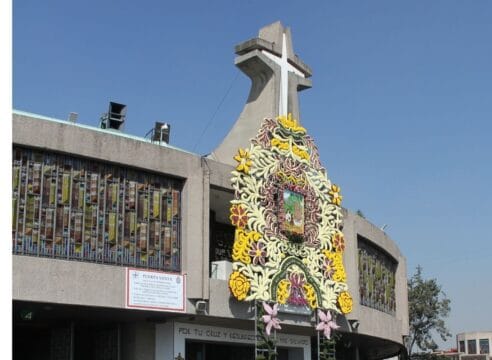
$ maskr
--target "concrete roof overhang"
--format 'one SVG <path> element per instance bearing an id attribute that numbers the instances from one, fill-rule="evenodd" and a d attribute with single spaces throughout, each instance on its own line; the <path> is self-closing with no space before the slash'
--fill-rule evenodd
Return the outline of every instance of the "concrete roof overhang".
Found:
<path id="1" fill-rule="evenodd" d="M 403 345 L 389 340 L 367 335 L 355 333 L 343 333 L 343 340 L 346 346 L 359 346 L 359 354 L 361 359 L 374 360 L 390 358 L 395 356 L 402 355 L 403 360 L 407 358 L 407 353 L 406 349 Z"/>

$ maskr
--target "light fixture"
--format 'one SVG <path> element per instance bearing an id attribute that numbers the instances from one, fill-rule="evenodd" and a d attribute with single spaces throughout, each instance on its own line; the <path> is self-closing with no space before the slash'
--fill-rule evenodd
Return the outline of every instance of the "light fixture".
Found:
<path id="1" fill-rule="evenodd" d="M 195 303 L 195 305 L 196 313 L 200 313 L 205 314 L 207 311 L 207 302 L 202 300 L 200 300 Z"/>

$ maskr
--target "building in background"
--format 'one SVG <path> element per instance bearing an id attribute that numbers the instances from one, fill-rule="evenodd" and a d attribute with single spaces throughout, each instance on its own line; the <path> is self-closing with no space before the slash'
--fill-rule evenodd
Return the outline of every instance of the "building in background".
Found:
<path id="1" fill-rule="evenodd" d="M 460 355 L 460 359 L 477 360 L 487 360 L 492 358 L 490 349 L 492 340 L 492 332 L 467 332 L 461 333 L 456 335 L 458 350 Z"/>
<path id="2" fill-rule="evenodd" d="M 98 128 L 78 124 L 73 116 L 67 121 L 17 111 L 13 111 L 12 213 L 14 359 L 202 359 L 253 359 L 255 329 L 251 304 L 239 302 L 230 296 L 228 285 L 235 230 L 230 223 L 230 202 L 235 196 L 230 180 L 235 165 L 234 154 L 258 133 L 264 118 L 276 119 L 280 107 L 299 119 L 297 91 L 310 87 L 311 70 L 293 53 L 289 30 L 277 22 L 260 30 L 259 37 L 236 46 L 236 65 L 252 79 L 253 85 L 245 108 L 229 134 L 210 156 L 201 156 L 169 145 L 169 125 L 158 122 L 148 138 L 139 138 L 124 133 L 126 106 L 112 102 Z M 405 356 L 404 338 L 408 333 L 406 262 L 397 245 L 385 232 L 358 215 L 342 209 L 345 244 L 343 255 L 347 283 L 354 300 L 351 313 L 337 316 L 338 325 L 337 358 L 382 359 L 397 355 Z M 279 359 L 311 359 L 317 353 L 312 314 L 286 312 L 280 314 L 283 329 L 277 333 Z M 282 37 L 287 38 L 287 47 L 280 46 Z M 282 78 L 286 73 L 289 80 L 282 85 Z"/>
<path id="3" fill-rule="evenodd" d="M 453 360 L 458 360 L 460 359 L 460 355 L 456 348 L 452 348 L 448 350 L 438 350 L 432 353 L 432 355 L 436 356 L 437 358 Z"/>

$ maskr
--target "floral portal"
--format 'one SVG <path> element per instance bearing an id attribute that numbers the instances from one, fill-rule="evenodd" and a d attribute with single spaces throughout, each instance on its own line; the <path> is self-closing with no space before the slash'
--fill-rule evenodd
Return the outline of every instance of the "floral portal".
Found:
<path id="1" fill-rule="evenodd" d="M 342 220 L 341 207 L 342 196 L 339 187 L 328 180 L 325 169 L 321 166 L 318 152 L 313 140 L 302 126 L 290 114 L 276 119 L 265 119 L 257 135 L 252 141 L 249 149 L 240 149 L 234 158 L 238 163 L 232 174 L 232 183 L 236 196 L 231 202 L 230 220 L 236 228 L 233 249 L 233 271 L 229 279 L 229 287 L 233 296 L 239 301 L 258 301 L 306 307 L 343 314 L 349 313 L 352 309 L 352 299 L 348 291 L 343 260 L 345 246 L 344 237 L 341 231 Z"/>

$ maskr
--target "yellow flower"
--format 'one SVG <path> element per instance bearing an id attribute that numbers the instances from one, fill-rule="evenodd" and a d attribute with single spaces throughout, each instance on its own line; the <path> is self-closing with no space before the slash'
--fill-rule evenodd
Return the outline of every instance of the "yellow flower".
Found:
<path id="1" fill-rule="evenodd" d="M 238 171 L 242 171 L 247 174 L 249 173 L 250 168 L 252 164 L 248 150 L 243 149 L 239 147 L 238 154 L 234 156 L 234 159 L 239 163 L 236 167 L 237 172 Z"/>
<path id="2" fill-rule="evenodd" d="M 332 260 L 333 264 L 335 265 L 343 263 L 343 260 L 342 253 L 338 252 L 332 252 L 328 250 L 324 250 L 323 252 L 326 257 L 331 260 Z"/>
<path id="3" fill-rule="evenodd" d="M 272 147 L 276 147 L 281 150 L 288 150 L 289 148 L 289 143 L 285 141 L 282 141 L 276 138 L 273 138 L 271 141 L 271 145 Z"/>
<path id="4" fill-rule="evenodd" d="M 306 129 L 301 126 L 300 125 L 297 121 L 297 120 L 292 118 L 292 114 L 290 113 L 289 112 L 287 116 L 278 116 L 277 119 L 278 121 L 284 128 L 293 132 L 304 134 L 306 133 Z"/>
<path id="5" fill-rule="evenodd" d="M 280 170 L 275 173 L 275 174 L 280 180 L 283 183 L 288 183 L 295 184 L 299 186 L 304 186 L 306 183 L 305 175 L 301 173 L 300 177 L 297 177 L 292 174 L 287 175 L 286 173 L 281 170 Z"/>
<path id="6" fill-rule="evenodd" d="M 310 160 L 310 156 L 308 152 L 299 148 L 298 146 L 294 145 L 292 147 L 292 152 L 297 156 L 302 159 L 309 161 Z"/>
<path id="7" fill-rule="evenodd" d="M 343 266 L 338 266 L 340 267 L 336 267 L 336 269 L 333 275 L 333 280 L 337 282 L 342 282 L 342 283 L 346 282 L 346 274 L 344 269 Z"/>
<path id="8" fill-rule="evenodd" d="M 343 197 L 340 193 L 340 187 L 334 184 L 333 184 L 329 193 L 330 194 L 332 199 L 331 198 L 332 203 L 340 207 Z"/>
<path id="9" fill-rule="evenodd" d="M 338 232 L 334 234 L 332 238 L 332 245 L 336 252 L 343 252 L 345 248 L 345 244 L 344 237 L 343 233 L 339 232 Z"/>
<path id="10" fill-rule="evenodd" d="M 239 261 L 245 264 L 251 264 L 251 258 L 249 255 L 249 251 L 251 242 L 259 240 L 262 235 L 254 231 L 248 232 L 242 229 L 236 229 L 235 236 L 235 240 L 233 246 L 232 257 L 233 261 Z"/>
<path id="11" fill-rule="evenodd" d="M 303 287 L 309 306 L 313 309 L 317 308 L 317 300 L 315 291 L 313 286 L 308 283 L 307 283 L 303 285 Z"/>
<path id="12" fill-rule="evenodd" d="M 240 300 L 244 300 L 250 288 L 250 284 L 246 277 L 242 274 L 235 270 L 231 275 L 229 279 L 229 287 L 231 292 L 236 299 Z"/>
<path id="13" fill-rule="evenodd" d="M 341 252 L 331 252 L 325 249 L 324 254 L 324 255 L 332 262 L 334 270 L 334 272 L 332 276 L 332 279 L 337 282 L 346 282 L 346 273 L 344 269 L 343 262 L 343 256 Z"/>
<path id="14" fill-rule="evenodd" d="M 298 146 L 294 144 L 293 143 L 292 148 L 289 142 L 280 140 L 276 138 L 271 139 L 271 146 L 277 148 L 281 150 L 288 151 L 290 147 L 291 149 L 293 154 L 297 156 L 298 158 L 309 161 L 310 160 L 310 156 L 308 152 L 298 147 Z"/>
<path id="15" fill-rule="evenodd" d="M 351 312 L 352 311 L 353 301 L 351 295 L 346 291 L 342 292 L 341 292 L 337 300 L 340 309 L 343 314 L 347 314 Z"/>
<path id="16" fill-rule="evenodd" d="M 289 281 L 285 279 L 284 279 L 279 282 L 279 284 L 277 290 L 277 302 L 281 304 L 285 304 L 290 294 L 290 289 L 291 285 Z"/>
<path id="17" fill-rule="evenodd" d="M 244 231 L 240 229 L 241 230 L 236 230 L 235 236 L 235 240 L 233 246 L 232 257 L 233 261 L 239 261 L 245 264 L 248 264 L 252 261 L 248 254 L 249 243 L 249 239 L 246 235 Z"/>

